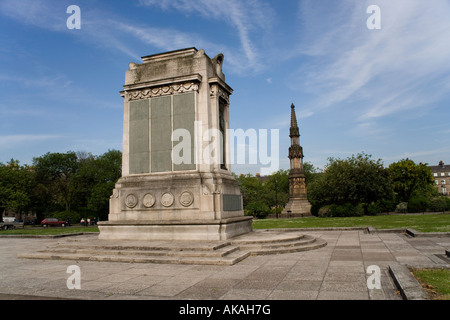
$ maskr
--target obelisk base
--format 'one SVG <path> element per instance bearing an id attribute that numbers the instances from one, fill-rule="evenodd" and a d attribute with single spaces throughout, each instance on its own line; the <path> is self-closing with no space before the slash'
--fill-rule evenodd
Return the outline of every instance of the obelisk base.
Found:
<path id="1" fill-rule="evenodd" d="M 291 198 L 285 207 L 282 213 L 282 215 L 300 217 L 312 216 L 311 211 L 311 205 L 307 199 L 301 199 Z"/>

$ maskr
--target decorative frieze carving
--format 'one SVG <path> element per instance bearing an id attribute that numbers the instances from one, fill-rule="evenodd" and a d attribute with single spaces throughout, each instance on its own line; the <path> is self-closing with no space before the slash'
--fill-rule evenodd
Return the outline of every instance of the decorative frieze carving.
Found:
<path id="1" fill-rule="evenodd" d="M 300 159 L 303 158 L 303 150 L 301 146 L 297 145 L 291 145 L 293 146 L 289 147 L 289 159 L 298 158 Z"/>
<path id="2" fill-rule="evenodd" d="M 166 193 L 164 193 L 161 198 L 161 204 L 166 207 L 171 207 L 174 202 L 174 197 L 172 193 L 168 192 Z"/>
<path id="3" fill-rule="evenodd" d="M 152 194 L 148 193 L 144 195 L 143 199 L 143 203 L 146 208 L 148 208 L 152 207 L 155 203 L 155 198 Z"/>
<path id="4" fill-rule="evenodd" d="M 212 84 L 210 88 L 210 96 L 213 97 L 219 97 L 223 98 L 226 102 L 228 105 L 229 103 L 229 94 L 218 85 L 216 84 Z"/>
<path id="5" fill-rule="evenodd" d="M 199 90 L 199 84 L 194 82 L 184 82 L 186 83 L 174 84 L 150 88 L 139 89 L 127 91 L 125 92 L 125 96 L 128 101 L 130 101 L 150 98 L 160 96 L 170 95 L 180 93 L 190 92 Z"/>
<path id="6" fill-rule="evenodd" d="M 184 191 L 179 197 L 179 203 L 185 207 L 186 207 L 190 206 L 193 202 L 194 201 L 194 197 L 192 193 L 188 191 Z"/>
<path id="7" fill-rule="evenodd" d="M 134 208 L 137 205 L 138 201 L 137 197 L 133 194 L 128 194 L 125 200 L 125 205 L 130 208 Z"/>

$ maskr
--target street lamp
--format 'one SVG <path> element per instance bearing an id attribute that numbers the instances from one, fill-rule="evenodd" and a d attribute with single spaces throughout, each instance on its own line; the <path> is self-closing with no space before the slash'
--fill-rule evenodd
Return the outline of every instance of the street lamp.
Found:
<path id="1" fill-rule="evenodd" d="M 276 212 L 276 217 L 278 220 L 278 201 L 277 194 L 278 188 L 277 177 L 275 177 L 275 196 L 276 208 L 275 206 Z"/>

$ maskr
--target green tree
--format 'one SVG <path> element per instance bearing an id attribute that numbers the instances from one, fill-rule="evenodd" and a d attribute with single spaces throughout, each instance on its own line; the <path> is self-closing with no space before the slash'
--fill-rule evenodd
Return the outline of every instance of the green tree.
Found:
<path id="1" fill-rule="evenodd" d="M 246 215 L 250 215 L 255 216 L 253 217 L 263 218 L 268 214 L 270 213 L 270 209 L 264 202 L 260 201 L 253 201 L 249 203 L 248 203 L 244 210 Z"/>
<path id="2" fill-rule="evenodd" d="M 56 215 L 65 217 L 70 216 L 72 220 L 81 213 L 85 216 L 88 211 L 93 216 L 105 219 L 109 210 L 109 198 L 116 182 L 121 176 L 122 154 L 117 150 L 110 150 L 99 157 L 87 152 L 48 153 L 42 156 L 33 158 L 33 166 L 20 166 L 18 161 L 12 160 L 6 165 L 0 164 L 0 209 L 6 209 L 20 212 L 32 209 L 37 213 L 39 219 L 45 215 L 50 216 Z"/>
<path id="3" fill-rule="evenodd" d="M 429 167 L 425 164 L 421 163 L 417 164 L 413 161 L 409 159 L 403 159 L 403 160 L 393 163 L 389 166 L 388 171 L 392 183 L 393 189 L 398 200 L 398 202 L 408 202 L 414 194 L 422 190 L 426 190 L 433 186 L 434 180 Z"/>
<path id="4" fill-rule="evenodd" d="M 28 211 L 32 204 L 31 192 L 33 189 L 35 180 L 34 177 L 34 171 L 28 166 L 21 166 L 17 160 L 11 159 L 12 160 L 5 165 L 0 162 L 0 208 L 13 211 L 20 213 Z"/>
<path id="5" fill-rule="evenodd" d="M 304 164 L 303 162 L 303 167 L 305 175 L 306 185 L 308 188 L 308 185 L 312 183 L 316 177 L 320 174 L 319 170 L 313 166 L 313 164 L 309 162 L 305 162 Z"/>
<path id="6" fill-rule="evenodd" d="M 36 174 L 36 178 L 43 196 L 48 199 L 47 203 L 40 203 L 43 205 L 49 204 L 53 206 L 65 208 L 66 211 L 70 211 L 75 195 L 77 191 L 74 183 L 75 177 L 80 167 L 76 153 L 70 151 L 66 153 L 48 153 L 40 157 L 33 158 L 33 164 Z"/>
<path id="7" fill-rule="evenodd" d="M 438 196 L 430 199 L 429 206 L 430 210 L 434 212 L 442 212 L 446 210 L 447 208 L 447 198 L 444 196 Z"/>
<path id="8" fill-rule="evenodd" d="M 358 210 L 361 206 L 355 206 L 349 203 L 343 205 L 341 204 L 333 204 L 322 207 L 319 211 L 319 216 L 322 217 L 341 217 L 358 216 L 362 214 L 362 210 Z"/>
<path id="9" fill-rule="evenodd" d="M 237 177 L 237 180 L 239 185 L 243 200 L 243 207 L 245 208 L 250 202 L 255 201 L 260 201 L 260 198 L 263 192 L 263 185 L 261 180 L 255 176 L 253 176 L 250 174 L 242 174 Z"/>
<path id="10" fill-rule="evenodd" d="M 422 195 L 417 195 L 419 196 L 412 196 L 409 200 L 407 204 L 407 211 L 411 213 L 423 212 L 426 211 L 430 204 L 430 200 L 429 198 Z"/>
<path id="11" fill-rule="evenodd" d="M 243 206 L 248 212 L 265 212 L 262 208 L 269 208 L 269 210 L 278 208 L 278 212 L 281 212 L 281 208 L 285 206 L 289 199 L 289 170 L 280 169 L 269 176 L 263 177 L 254 176 L 250 174 L 241 174 L 240 176 L 234 175 L 240 187 L 241 193 L 243 197 Z M 317 174 L 317 171 L 312 164 L 306 163 L 304 167 L 305 170 L 306 182 L 311 182 Z"/>
<path id="12" fill-rule="evenodd" d="M 365 213 L 367 214 L 369 206 L 392 197 L 392 190 L 388 173 L 384 167 L 380 159 L 376 160 L 371 159 L 371 156 L 364 153 L 361 153 L 346 159 L 338 159 L 330 158 L 324 172 L 320 174 L 316 174 L 314 180 L 309 184 L 308 191 L 308 197 L 313 206 L 313 212 L 317 213 L 320 207 L 327 205 L 335 204 L 344 206 L 350 204 L 355 207 L 362 203 Z"/>
<path id="13" fill-rule="evenodd" d="M 106 218 L 109 211 L 109 198 L 111 195 L 116 182 L 121 176 L 122 153 L 117 150 L 110 150 L 102 155 L 83 165 L 82 165 L 79 176 L 85 183 L 84 187 L 89 189 L 89 193 L 87 199 L 86 205 L 89 210 L 95 212 L 98 217 L 102 219 Z"/>
<path id="14" fill-rule="evenodd" d="M 268 177 L 263 183 L 263 188 L 260 197 L 269 208 L 274 208 L 278 210 L 278 213 L 281 212 L 281 207 L 284 207 L 287 202 L 289 198 L 289 171 L 280 169 L 279 171 L 275 172 Z"/>

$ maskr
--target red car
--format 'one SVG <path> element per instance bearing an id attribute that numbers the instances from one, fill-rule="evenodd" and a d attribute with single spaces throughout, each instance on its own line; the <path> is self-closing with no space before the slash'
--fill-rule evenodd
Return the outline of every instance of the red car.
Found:
<path id="1" fill-rule="evenodd" d="M 45 228 L 45 227 L 50 226 L 59 226 L 64 227 L 67 225 L 67 221 L 61 221 L 56 218 L 45 218 L 45 219 L 41 221 L 41 226 Z"/>

